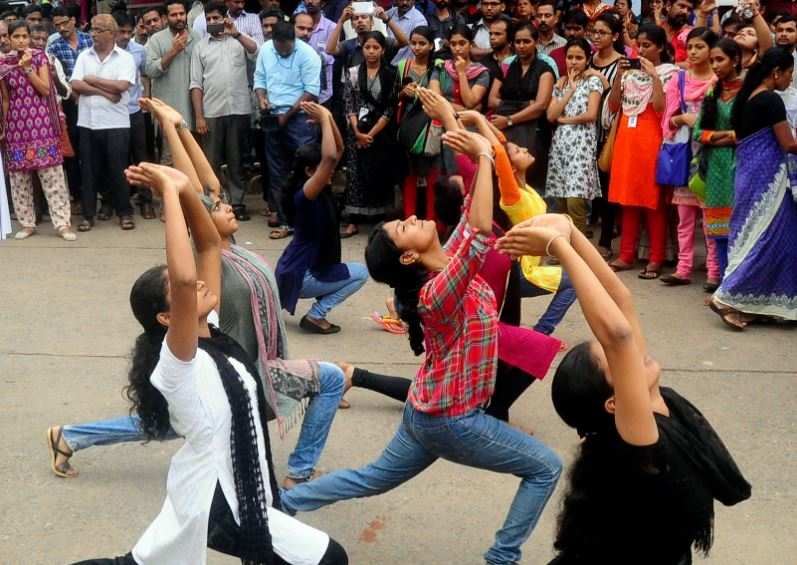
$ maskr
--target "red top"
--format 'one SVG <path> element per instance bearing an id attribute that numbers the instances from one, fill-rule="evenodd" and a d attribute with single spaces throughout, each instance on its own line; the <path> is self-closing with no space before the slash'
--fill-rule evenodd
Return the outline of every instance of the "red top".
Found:
<path id="1" fill-rule="evenodd" d="M 451 258 L 445 269 L 432 277 L 421 289 L 418 308 L 424 328 L 426 356 L 423 364 L 413 382 L 408 399 L 416 410 L 430 414 L 449 416 L 461 415 L 485 404 L 493 393 L 497 363 L 498 337 L 498 314 L 494 294 L 489 285 L 478 274 L 495 238 L 492 234 L 475 232 L 467 226 L 466 213 L 445 246 Z"/>

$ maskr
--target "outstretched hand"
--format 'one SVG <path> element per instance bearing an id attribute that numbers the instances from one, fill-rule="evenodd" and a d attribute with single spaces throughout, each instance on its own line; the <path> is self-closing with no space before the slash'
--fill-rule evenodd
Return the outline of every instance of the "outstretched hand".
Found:
<path id="1" fill-rule="evenodd" d="M 476 133 L 463 130 L 446 131 L 442 137 L 442 142 L 453 150 L 457 152 L 465 154 L 475 158 L 481 154 L 486 153 L 492 156 L 492 148 L 490 142 L 484 137 Z"/>
<path id="2" fill-rule="evenodd" d="M 143 162 L 138 165 L 132 165 L 125 170 L 125 176 L 129 184 L 139 186 L 150 188 L 155 195 L 161 197 L 165 191 L 172 190 L 180 192 L 190 187 L 190 181 L 186 175 L 174 168 L 147 162 Z"/>
<path id="3" fill-rule="evenodd" d="M 544 256 L 550 251 L 549 246 L 554 239 L 560 237 L 570 242 L 573 225 L 567 216 L 559 214 L 544 214 L 527 220 L 516 225 L 504 236 L 495 243 L 497 249 L 513 257 L 528 256 Z"/>
<path id="4" fill-rule="evenodd" d="M 417 94 L 421 101 L 424 112 L 432 119 L 442 121 L 443 115 L 455 115 L 454 107 L 448 101 L 440 95 L 429 89 L 419 86 L 416 90 Z"/>
<path id="5" fill-rule="evenodd" d="M 183 116 L 175 109 L 156 97 L 148 98 L 143 97 L 139 99 L 139 104 L 142 109 L 151 112 L 161 124 L 170 123 L 178 127 L 184 120 Z"/>

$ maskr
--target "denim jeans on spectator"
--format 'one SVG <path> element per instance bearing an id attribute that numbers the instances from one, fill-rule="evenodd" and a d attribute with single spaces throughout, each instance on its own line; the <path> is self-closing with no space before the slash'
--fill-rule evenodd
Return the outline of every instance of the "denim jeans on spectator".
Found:
<path id="1" fill-rule="evenodd" d="M 417 475 L 439 458 L 468 466 L 519 476 L 521 482 L 502 527 L 496 532 L 495 541 L 484 557 L 489 564 L 512 564 L 521 560 L 520 546 L 528 539 L 557 483 L 562 467 L 561 459 L 542 442 L 477 409 L 456 417 L 434 416 L 417 411 L 407 402 L 404 410 L 403 419 L 394 437 L 376 461 L 359 469 L 336 471 L 309 482 L 303 483 L 281 494 L 282 506 L 290 513 L 313 510 L 337 501 L 377 495 L 393 489 Z"/>
<path id="2" fill-rule="evenodd" d="M 300 296 L 302 298 L 317 298 L 315 302 L 308 313 L 311 318 L 318 320 L 324 319 L 333 308 L 343 302 L 362 287 L 368 279 L 368 271 L 364 264 L 355 262 L 345 262 L 349 272 L 349 277 L 340 281 L 330 282 L 320 281 L 308 270 L 305 274 Z"/>
<path id="3" fill-rule="evenodd" d="M 318 127 L 307 122 L 308 116 L 303 112 L 296 112 L 283 127 L 279 126 L 276 116 L 261 120 L 265 138 L 265 154 L 269 172 L 269 195 L 268 200 L 270 208 L 278 213 L 278 218 L 282 225 L 286 223 L 281 201 L 285 183 L 291 172 L 296 151 L 301 146 L 318 141 Z"/>
<path id="4" fill-rule="evenodd" d="M 132 215 L 133 211 L 130 202 L 128 186 L 123 172 L 128 165 L 130 132 L 130 128 L 92 129 L 79 126 L 82 182 L 82 216 L 86 219 L 92 219 L 96 215 L 97 197 L 98 193 L 107 191 L 114 209 L 119 217 Z"/>
<path id="5" fill-rule="evenodd" d="M 560 285 L 548 306 L 533 328 L 539 332 L 548 335 L 552 334 L 557 326 L 562 320 L 570 307 L 576 301 L 576 293 L 567 274 L 563 269 Z M 522 297 L 527 298 L 550 294 L 547 290 L 538 287 L 530 283 L 526 278 L 521 276 L 520 281 L 520 292 Z"/>
<path id="6" fill-rule="evenodd" d="M 305 478 L 311 475 L 325 445 L 331 425 L 344 391 L 344 376 L 342 371 L 336 364 L 321 362 L 319 378 L 320 382 L 320 393 L 311 398 L 306 411 L 297 443 L 288 460 L 288 475 L 294 478 Z M 141 429 L 139 416 L 134 415 L 80 424 L 63 426 L 63 439 L 73 452 L 95 446 L 132 442 L 143 442 L 148 439 Z M 164 439 L 169 440 L 179 437 L 171 428 Z"/>

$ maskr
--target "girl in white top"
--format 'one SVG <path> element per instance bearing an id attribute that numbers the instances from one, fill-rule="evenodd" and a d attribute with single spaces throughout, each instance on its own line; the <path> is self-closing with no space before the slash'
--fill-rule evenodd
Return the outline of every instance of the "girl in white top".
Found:
<path id="1" fill-rule="evenodd" d="M 130 293 L 131 308 L 145 332 L 136 340 L 128 390 L 147 433 L 155 437 L 171 425 L 186 442 L 173 458 L 168 473 L 166 498 L 162 509 L 130 553 L 120 558 L 85 561 L 81 564 L 156 565 L 205 565 L 207 547 L 239 557 L 244 565 L 347 565 L 346 550 L 325 534 L 281 512 L 271 458 L 262 384 L 241 346 L 217 330 L 221 280 L 220 239 L 210 217 L 185 175 L 171 168 L 145 163 L 126 170 L 128 182 L 152 187 L 164 203 L 167 265 L 151 268 L 139 277 Z M 196 246 L 196 261 L 189 237 L 189 228 Z"/>

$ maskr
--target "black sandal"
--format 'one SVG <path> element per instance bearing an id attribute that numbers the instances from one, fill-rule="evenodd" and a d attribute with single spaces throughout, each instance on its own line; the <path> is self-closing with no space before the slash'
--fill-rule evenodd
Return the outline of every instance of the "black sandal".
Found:
<path id="1" fill-rule="evenodd" d="M 90 219 L 83 219 L 78 226 L 78 231 L 83 232 L 87 232 L 91 230 L 94 226 L 94 220 Z"/>
<path id="2" fill-rule="evenodd" d="M 653 280 L 659 278 L 661 268 L 660 264 L 649 263 L 638 275 L 638 278 L 645 280 Z"/>
<path id="3" fill-rule="evenodd" d="M 59 465 L 57 463 L 58 454 L 70 458 L 75 452 L 67 453 L 60 449 L 60 445 L 63 433 L 63 427 L 59 425 L 57 435 L 53 438 L 53 432 L 56 427 L 50 427 L 47 431 L 47 440 L 48 446 L 51 456 L 51 469 L 56 476 L 63 478 L 74 478 L 78 476 L 78 471 L 70 465 L 68 459 Z"/>
<path id="4" fill-rule="evenodd" d="M 135 228 L 135 224 L 131 216 L 122 216 L 120 219 L 120 226 L 122 230 L 131 230 Z"/>

